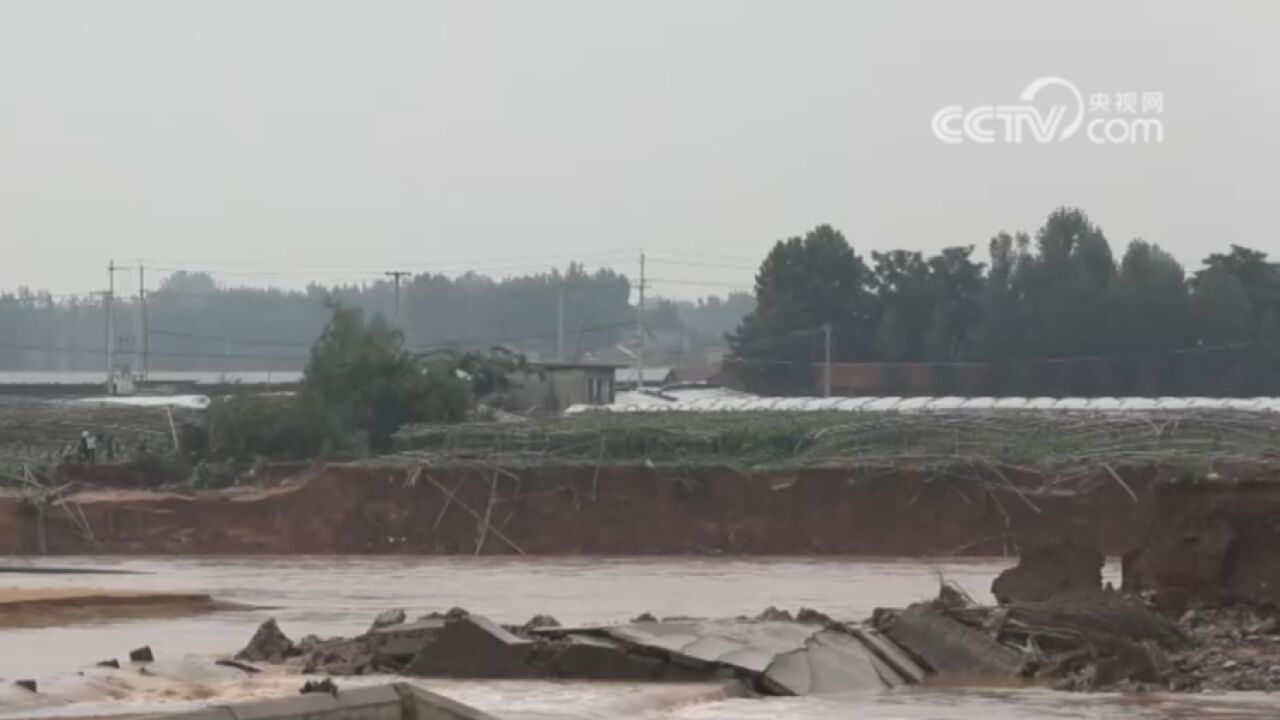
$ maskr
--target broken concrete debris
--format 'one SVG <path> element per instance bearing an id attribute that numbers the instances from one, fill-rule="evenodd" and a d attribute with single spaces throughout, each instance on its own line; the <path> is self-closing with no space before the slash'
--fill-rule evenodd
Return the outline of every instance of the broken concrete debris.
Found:
<path id="1" fill-rule="evenodd" d="M 278 663 L 297 653 L 294 643 L 281 631 L 275 619 L 271 618 L 261 624 L 247 646 L 235 655 L 235 659 L 254 662 Z"/>
<path id="2" fill-rule="evenodd" d="M 823 693 L 896 687 L 922 676 L 922 670 L 911 664 L 906 653 L 878 635 L 878 648 L 867 647 L 862 635 L 835 624 L 817 626 L 790 620 L 647 620 L 616 626 L 565 628 L 541 620 L 519 628 L 505 628 L 485 618 L 461 611 L 427 616 L 421 621 L 375 628 L 358 637 L 293 644 L 270 619 L 261 626 L 237 659 L 270 657 L 269 662 L 287 662 L 304 672 L 324 672 L 334 675 L 356 675 L 371 672 L 399 672 L 409 676 L 505 679 L 555 678 L 588 680 L 677 682 L 738 680 L 746 687 L 767 694 Z M 810 612 L 805 616 L 829 622 L 825 615 Z M 897 666 L 912 666 L 915 670 L 900 671 Z M 897 657 L 896 662 L 885 661 L 882 656 Z"/>
<path id="3" fill-rule="evenodd" d="M 781 622 L 792 621 L 793 617 L 789 611 L 780 609 L 773 606 L 769 606 L 756 617 L 757 620 L 764 621 L 777 621 Z"/>
<path id="4" fill-rule="evenodd" d="M 421 647 L 405 670 L 409 675 L 484 678 L 519 678 L 535 675 L 529 661 L 535 646 L 534 640 L 519 637 L 485 618 L 474 616 L 468 616 L 449 622 L 428 642 Z"/>
<path id="5" fill-rule="evenodd" d="M 664 671 L 687 672 L 686 668 L 675 666 L 671 668 L 660 658 L 631 653 L 622 644 L 606 638 L 580 635 L 566 637 L 554 644 L 554 675 L 563 678 L 583 678 L 600 677 L 621 681 L 657 681 L 663 679 Z"/>
<path id="6" fill-rule="evenodd" d="M 537 614 L 521 627 L 528 631 L 549 628 L 557 628 L 562 626 L 560 622 L 555 618 L 549 615 L 541 614 Z"/>
<path id="7" fill-rule="evenodd" d="M 377 629 L 400 624 L 405 622 L 406 618 L 406 612 L 402 609 L 391 609 L 381 613 L 374 618 L 371 629 Z"/>
<path id="8" fill-rule="evenodd" d="M 901 647 L 886 638 L 879 632 L 871 628 L 852 626 L 848 629 L 878 658 L 909 683 L 919 683 L 924 681 L 927 676 L 927 671 L 908 655 Z"/>
<path id="9" fill-rule="evenodd" d="M 129 658 L 131 662 L 140 663 L 153 662 L 155 659 L 152 650 L 148 645 L 134 650 L 129 653 Z"/>
<path id="10" fill-rule="evenodd" d="M 894 642 L 905 648 L 934 672 L 954 677 L 989 678 L 1007 678 L 1018 675 L 1024 661 L 1022 654 L 1001 643 L 979 630 L 965 625 L 944 612 L 926 604 L 916 604 L 901 612 L 882 614 L 877 629 Z"/>
<path id="11" fill-rule="evenodd" d="M 854 634 L 823 629 L 805 640 L 804 647 L 778 655 L 770 664 L 761 678 L 761 684 L 774 695 L 791 695 L 830 694 L 863 690 L 877 690 L 905 685 L 905 680 L 875 658 Z"/>
<path id="12" fill-rule="evenodd" d="M 747 691 L 770 695 L 800 695 L 883 690 L 918 683 L 1005 685 L 1037 684 L 1075 691 L 1158 689 L 1171 690 L 1227 689 L 1280 690 L 1280 613 L 1254 607 L 1208 608 L 1187 612 L 1177 621 L 1161 615 L 1140 598 L 1102 591 L 1043 600 L 982 607 L 947 585 L 938 599 L 900 609 L 878 609 L 868 624 L 843 624 L 817 612 L 790 613 L 772 608 L 757 617 L 717 620 L 683 618 L 656 620 L 650 614 L 620 625 L 564 627 L 542 616 L 522 626 L 505 627 L 461 609 L 423 616 L 417 621 L 384 625 L 352 638 L 308 638 L 296 645 L 269 619 L 237 657 L 286 664 L 303 673 L 320 672 L 335 676 L 392 673 L 423 677 L 506 679 L 561 679 L 642 682 L 733 682 Z"/>

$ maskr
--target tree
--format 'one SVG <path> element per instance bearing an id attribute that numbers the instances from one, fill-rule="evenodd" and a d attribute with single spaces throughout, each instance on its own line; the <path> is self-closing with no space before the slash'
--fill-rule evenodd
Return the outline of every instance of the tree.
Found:
<path id="1" fill-rule="evenodd" d="M 929 266 L 919 252 L 896 250 L 885 253 L 872 252 L 874 267 L 874 286 L 878 301 L 877 334 L 878 355 L 881 359 L 893 362 L 920 362 L 926 360 L 929 332 L 937 300 Z"/>
<path id="2" fill-rule="evenodd" d="M 448 368 L 426 366 L 404 349 L 402 336 L 379 316 L 366 323 L 361 311 L 335 306 L 331 318 L 311 352 L 311 359 L 305 370 L 302 395 L 318 397 L 324 405 L 339 412 L 345 426 L 367 433 L 370 447 L 381 452 L 390 448 L 392 434 L 403 424 L 415 422 L 455 422 L 464 418 L 470 406 L 470 391 L 467 383 Z"/>
<path id="3" fill-rule="evenodd" d="M 511 388 L 513 376 L 537 371 L 528 362 L 525 356 L 502 347 L 495 347 L 486 352 L 446 350 L 427 353 L 421 357 L 428 368 L 440 373 L 461 377 L 469 383 L 472 398 L 477 402 L 486 401 L 493 395 L 502 393 Z"/>
<path id="4" fill-rule="evenodd" d="M 837 230 L 824 224 L 802 236 L 778 242 L 763 262 L 755 278 L 756 307 L 728 338 L 732 354 L 749 386 L 761 392 L 814 392 L 815 363 L 821 356 L 822 326 L 830 323 L 834 336 L 833 358 L 845 361 L 868 359 L 874 355 L 876 303 L 872 291 L 872 273 Z"/>
<path id="5" fill-rule="evenodd" d="M 982 317 L 983 264 L 971 261 L 973 246 L 946 248 L 928 260 L 929 278 L 934 303 L 927 343 L 929 360 L 937 362 L 951 362 L 960 359 L 966 352 L 972 340 L 971 333 Z"/>
<path id="6" fill-rule="evenodd" d="M 1280 273 L 1274 265 L 1268 262 L 1266 253 L 1239 246 L 1233 244 L 1229 252 L 1212 254 L 1205 259 L 1204 268 L 1196 273 L 1194 283 L 1221 282 L 1221 276 L 1233 277 L 1243 292 L 1248 304 L 1249 337 L 1257 337 L 1268 313 L 1280 313 Z"/>
<path id="7" fill-rule="evenodd" d="M 1238 277 L 1226 272 L 1201 272 L 1196 275 L 1192 284 L 1191 307 L 1192 330 L 1200 345 L 1212 346 L 1246 342 L 1251 339 L 1250 317 L 1252 309 L 1248 294 Z"/>
<path id="8" fill-rule="evenodd" d="M 1027 333 L 1031 356 L 1042 358 L 1062 358 L 1102 354 L 1111 350 L 1112 333 L 1107 326 L 1109 315 L 1109 290 L 1116 273 L 1114 259 L 1105 235 L 1078 209 L 1060 208 L 1052 212 L 1035 238 L 1039 254 L 1030 269 L 1025 294 L 1034 316 Z"/>
<path id="9" fill-rule="evenodd" d="M 1032 315 L 1027 296 L 1035 261 L 1029 251 L 1030 237 L 1024 232 L 1014 236 L 1001 232 L 989 242 L 990 270 L 981 292 L 981 320 L 974 329 L 971 356 L 977 359 L 989 361 L 1008 361 L 1024 357 L 1028 351 L 1028 336 Z"/>
<path id="10" fill-rule="evenodd" d="M 1126 249 L 1113 289 L 1112 321 L 1116 336 L 1116 347 L 1123 353 L 1141 353 L 1162 352 L 1190 346 L 1194 335 L 1192 323 L 1188 322 L 1190 314 L 1190 296 L 1184 269 L 1175 259 L 1157 245 L 1136 238 Z"/>

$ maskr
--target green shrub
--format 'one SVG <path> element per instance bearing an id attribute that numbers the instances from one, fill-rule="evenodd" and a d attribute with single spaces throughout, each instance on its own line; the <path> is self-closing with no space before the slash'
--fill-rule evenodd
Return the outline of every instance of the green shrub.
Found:
<path id="1" fill-rule="evenodd" d="M 238 457 L 257 455 L 272 457 L 303 459 L 333 452 L 352 449 L 359 444 L 357 439 L 345 431 L 337 414 L 316 397 L 306 392 L 296 395 L 272 395 L 240 396 L 213 401 L 209 409 L 210 452 L 215 455 Z"/>

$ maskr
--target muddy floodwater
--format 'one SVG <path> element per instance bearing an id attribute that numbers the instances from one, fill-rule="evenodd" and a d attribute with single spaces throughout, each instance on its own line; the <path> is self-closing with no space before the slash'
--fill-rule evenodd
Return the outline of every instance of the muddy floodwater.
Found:
<path id="1" fill-rule="evenodd" d="M 638 614 L 710 616 L 753 615 L 770 605 L 791 610 L 811 606 L 840 619 L 864 619 L 877 606 L 899 606 L 934 595 L 940 574 L 966 588 L 977 600 L 990 601 L 987 590 L 993 577 L 1011 563 L 991 560 L 941 561 L 844 559 L 614 558 L 530 559 L 385 557 L 373 558 L 294 557 L 282 558 L 59 558 L 30 564 L 135 571 L 141 574 L 63 575 L 4 575 L 0 582 L 17 587 L 76 587 L 207 592 L 219 599 L 260 607 L 180 618 L 100 620 L 61 627 L 0 629 L 0 682 L 9 683 L 18 677 L 63 677 L 104 658 L 121 657 L 134 647 L 150 645 L 160 659 L 233 652 L 245 643 L 261 620 L 274 616 L 288 635 L 350 635 L 364 630 L 377 611 L 403 606 L 411 614 L 460 606 L 502 622 L 522 623 L 535 613 L 549 613 L 568 625 L 626 620 Z M 1279 698 L 1245 694 L 1178 696 L 1076 695 L 1043 691 L 911 689 L 885 694 L 811 698 L 725 699 L 674 687 L 518 682 L 423 681 L 424 685 L 509 719 L 538 720 L 638 717 L 712 720 L 793 718 L 811 720 L 837 719 L 1008 720 L 1027 718 L 1109 720 L 1274 717 Z M 98 703 L 58 708 L 56 714 L 99 714 L 111 710 Z M 131 712 L 157 708 L 159 699 L 136 697 L 129 702 Z M 277 678 L 280 693 L 294 692 L 297 678 Z M 1107 567 L 1108 580 L 1117 581 L 1117 567 Z M 253 694 L 267 691 L 260 681 Z"/>

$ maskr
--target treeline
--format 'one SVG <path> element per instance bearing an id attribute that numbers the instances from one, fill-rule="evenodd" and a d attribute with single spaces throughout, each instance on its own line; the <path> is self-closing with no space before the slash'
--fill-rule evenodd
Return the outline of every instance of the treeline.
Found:
<path id="1" fill-rule="evenodd" d="M 331 307 L 339 305 L 395 321 L 395 288 L 389 279 L 362 285 L 310 285 L 298 291 L 256 287 L 227 287 L 205 272 L 176 272 L 147 294 L 147 333 L 143 342 L 141 308 L 136 295 L 121 294 L 113 305 L 117 365 L 140 358 L 145 346 L 149 370 L 302 370 L 311 347 L 330 318 Z M 400 320 L 407 350 L 422 352 L 448 347 L 466 348 L 509 347 L 534 357 L 556 358 L 558 333 L 563 321 L 564 355 L 571 360 L 634 338 L 636 319 L 629 278 L 608 268 L 589 273 L 576 262 L 561 270 L 500 280 L 472 273 L 456 277 L 427 273 L 404 279 L 400 292 Z M 25 289 L 0 296 L 0 370 L 100 370 L 104 367 L 105 311 L 100 297 L 57 298 Z M 733 328 L 754 304 L 748 294 L 722 300 L 714 297 L 696 302 L 656 300 L 647 316 L 659 326 L 680 328 L 693 347 L 724 347 L 724 333 Z"/>
<path id="2" fill-rule="evenodd" d="M 832 357 L 837 362 L 936 363 L 939 377 L 955 376 L 945 369 L 965 362 L 1032 367 L 1041 362 L 1079 360 L 1082 374 L 1130 373 L 1133 377 L 1072 380 L 1076 392 L 1142 392 L 1139 373 L 1194 374 L 1189 363 L 1167 359 L 1219 353 L 1204 369 L 1231 375 L 1194 385 L 1225 394 L 1256 394 L 1280 392 L 1280 273 L 1262 252 L 1235 245 L 1208 256 L 1192 275 L 1157 245 L 1135 238 L 1117 258 L 1106 235 L 1081 210 L 1064 208 L 1054 211 L 1035 235 L 1001 233 L 990 240 L 988 263 L 974 259 L 972 246 L 947 247 L 933 256 L 902 250 L 860 256 L 834 227 L 820 226 L 804 236 L 777 242 L 756 276 L 757 307 L 728 339 L 746 385 L 767 393 L 813 393 L 816 388 L 814 364 L 824 359 L 824 325 L 832 328 Z M 1059 384 L 1031 380 L 1021 391 L 1054 394 Z M 1177 394 L 1179 380 L 1151 383 Z M 1110 365 L 1086 362 L 1090 359 L 1117 359 Z M 937 391 L 946 391 L 948 383 L 936 381 Z M 985 379 L 987 392 L 1000 384 Z"/>

